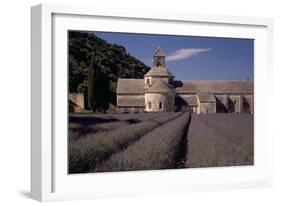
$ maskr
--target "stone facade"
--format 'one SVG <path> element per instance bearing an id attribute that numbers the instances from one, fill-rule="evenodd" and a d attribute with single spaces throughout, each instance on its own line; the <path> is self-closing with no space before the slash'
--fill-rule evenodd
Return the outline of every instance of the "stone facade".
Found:
<path id="1" fill-rule="evenodd" d="M 216 113 L 216 103 L 212 102 L 213 103 L 204 102 L 202 104 L 201 102 L 197 111 L 198 115 L 200 113 Z"/>
<path id="2" fill-rule="evenodd" d="M 177 81 L 174 80 L 174 75 L 166 68 L 165 56 L 164 52 L 158 47 L 153 57 L 154 63 L 154 67 L 144 75 L 144 79 L 119 79 L 117 86 L 117 110 L 120 112 L 152 112 L 175 111 L 190 111 L 198 114 L 203 113 L 243 113 L 254 113 L 253 81 L 247 80 L 228 81 L 226 80 L 199 80 Z"/>
<path id="3" fill-rule="evenodd" d="M 174 106 L 175 94 L 173 93 L 168 94 L 154 93 L 146 93 L 145 96 L 145 111 L 148 112 L 169 112 L 174 111 Z"/>
<path id="4" fill-rule="evenodd" d="M 69 96 L 69 100 L 76 105 L 81 108 L 84 109 L 84 94 L 82 93 L 70 93 Z"/>
<path id="5" fill-rule="evenodd" d="M 122 113 L 131 112 L 137 113 L 140 112 L 144 112 L 145 107 L 144 96 L 145 95 L 132 94 L 130 95 L 117 95 L 117 105 L 119 106 L 118 108 L 118 112 L 124 112 Z"/>

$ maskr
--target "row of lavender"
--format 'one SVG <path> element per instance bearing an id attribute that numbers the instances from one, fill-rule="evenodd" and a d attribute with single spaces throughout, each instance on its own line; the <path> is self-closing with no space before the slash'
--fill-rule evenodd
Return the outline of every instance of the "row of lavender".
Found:
<path id="1" fill-rule="evenodd" d="M 142 170 L 169 169 L 175 168 L 178 159 L 178 155 L 181 149 L 181 144 L 184 140 L 186 134 L 188 123 L 190 119 L 189 113 L 185 113 L 179 117 L 161 126 L 143 136 L 140 140 L 130 146 L 124 151 L 113 155 L 106 161 L 96 167 L 92 172 L 119 171 Z"/>
<path id="2" fill-rule="evenodd" d="M 164 116 L 171 114 L 169 113 L 138 113 L 136 114 L 72 114 L 69 118 L 70 121 L 69 126 L 69 140 L 72 141 L 80 140 L 88 135 L 86 134 L 91 134 L 110 131 L 117 128 L 126 126 L 148 120 L 152 120 Z"/>
<path id="3" fill-rule="evenodd" d="M 201 167 L 229 166 L 248 165 L 254 165 L 254 138 L 253 134 L 254 130 L 253 125 L 253 115 L 243 114 L 235 115 L 237 114 L 214 114 L 212 115 L 192 115 L 189 131 L 187 135 L 188 147 L 186 156 L 187 160 L 186 166 L 194 168 Z"/>
<path id="4" fill-rule="evenodd" d="M 112 155 L 122 153 L 130 145 L 135 145 L 138 139 L 142 139 L 148 133 L 166 123 L 176 119 L 182 115 L 182 113 L 162 113 L 158 114 L 154 114 L 148 115 L 148 114 L 138 118 L 139 122 L 127 125 L 127 124 L 110 130 L 96 133 L 92 132 L 88 133 L 82 137 L 75 141 L 69 141 L 69 173 L 82 173 L 94 171 L 97 171 L 97 168 L 103 168 L 99 165 L 103 165 L 105 161 L 109 159 Z M 166 131 L 170 130 L 167 126 Z M 111 171 L 114 169 L 110 169 L 106 171 Z M 113 122 L 109 122 L 109 124 L 113 124 Z M 119 122 L 117 120 L 116 124 Z"/>
<path id="5" fill-rule="evenodd" d="M 99 172 L 141 170 L 149 170 L 160 169 L 209 167 L 222 166 L 253 165 L 254 159 L 253 115 L 243 114 L 220 114 L 198 115 L 193 114 L 190 121 L 190 113 L 148 113 L 144 114 L 89 115 L 76 115 L 70 123 L 69 134 L 69 173 Z M 80 120 L 75 122 L 76 118 Z"/>

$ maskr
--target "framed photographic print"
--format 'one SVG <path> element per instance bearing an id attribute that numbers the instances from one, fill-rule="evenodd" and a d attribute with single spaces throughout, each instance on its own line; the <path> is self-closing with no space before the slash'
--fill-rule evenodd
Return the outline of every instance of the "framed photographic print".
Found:
<path id="1" fill-rule="evenodd" d="M 267 114 L 269 109 L 268 101 L 272 75 L 272 19 L 263 18 L 201 15 L 178 13 L 170 13 L 168 18 L 166 13 L 142 11 L 124 11 L 107 8 L 74 7 L 61 5 L 45 4 L 32 7 L 32 149 L 31 153 L 32 171 L 31 192 L 33 198 L 43 201 L 117 196 L 124 195 L 239 188 L 252 187 L 264 187 L 272 185 L 272 142 L 273 138 L 270 132 Z"/>

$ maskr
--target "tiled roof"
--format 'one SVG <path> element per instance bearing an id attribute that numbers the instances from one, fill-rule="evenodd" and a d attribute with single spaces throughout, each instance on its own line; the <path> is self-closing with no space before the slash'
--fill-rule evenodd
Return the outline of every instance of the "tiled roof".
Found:
<path id="1" fill-rule="evenodd" d="M 179 94 L 197 94 L 202 93 L 202 94 L 206 93 L 219 94 L 252 94 L 254 89 L 254 85 L 253 81 L 243 80 L 188 80 L 184 81 L 175 81 L 175 92 Z M 122 79 L 122 78 L 118 80 L 117 89 L 117 94 L 145 94 L 144 83 L 144 79 Z M 156 88 L 153 88 L 154 92 L 156 92 Z"/>
<path id="2" fill-rule="evenodd" d="M 216 102 L 216 100 L 213 94 L 211 93 L 198 93 L 197 95 L 200 103 L 205 102 Z"/>
<path id="3" fill-rule="evenodd" d="M 197 106 L 198 105 L 197 98 L 194 94 L 193 96 L 181 96 L 182 99 L 190 106 Z"/>
<path id="4" fill-rule="evenodd" d="M 117 88 L 117 94 L 144 94 L 144 79 L 124 79 L 120 78 L 118 79 Z"/>
<path id="5" fill-rule="evenodd" d="M 159 79 L 153 83 L 153 85 L 146 90 L 145 93 L 171 93 L 175 92 L 167 85 L 167 83 L 160 79 Z"/>
<path id="6" fill-rule="evenodd" d="M 221 94 L 219 93 L 226 94 L 249 94 L 253 93 L 254 88 L 253 81 L 247 80 L 187 80 L 185 81 L 179 81 L 175 82 L 176 86 L 175 90 L 177 94 L 178 93 L 195 93 L 193 94 L 200 93 L 206 93 Z"/>
<path id="7" fill-rule="evenodd" d="M 160 57 L 161 56 L 162 57 L 166 55 L 164 53 L 160 47 L 157 47 L 159 48 L 155 51 L 154 56 L 159 56 Z"/>
<path id="8" fill-rule="evenodd" d="M 174 76 L 166 67 L 158 66 L 156 67 L 154 67 L 149 70 L 144 76 L 146 77 L 150 76 L 154 76 L 161 77 L 159 76 L 166 77 L 174 77 Z"/>

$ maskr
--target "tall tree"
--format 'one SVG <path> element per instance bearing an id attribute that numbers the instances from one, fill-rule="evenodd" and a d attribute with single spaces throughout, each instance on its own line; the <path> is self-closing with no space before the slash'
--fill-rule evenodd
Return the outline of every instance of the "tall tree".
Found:
<path id="1" fill-rule="evenodd" d="M 110 85 L 110 81 L 107 69 L 104 68 L 104 63 L 102 63 L 103 60 L 93 52 L 92 54 L 90 66 L 88 72 L 88 107 L 94 112 L 106 112 L 109 106 Z"/>
<path id="2" fill-rule="evenodd" d="M 87 90 L 88 92 L 88 108 L 93 111 L 95 110 L 95 79 L 97 66 L 96 61 L 95 53 L 94 52 L 92 53 L 91 62 L 88 71 L 88 82 L 87 80 L 88 86 Z"/>

